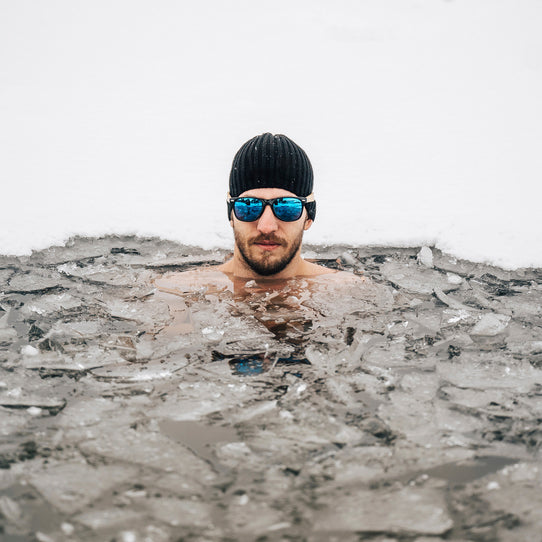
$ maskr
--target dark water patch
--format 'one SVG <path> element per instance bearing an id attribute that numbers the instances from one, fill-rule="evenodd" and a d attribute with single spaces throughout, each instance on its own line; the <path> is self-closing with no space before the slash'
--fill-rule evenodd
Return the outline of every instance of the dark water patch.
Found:
<path id="1" fill-rule="evenodd" d="M 200 422 L 192 421 L 160 420 L 159 426 L 162 433 L 173 440 L 187 447 L 191 450 L 198 456 L 209 462 L 217 472 L 226 472 L 227 468 L 220 464 L 213 450 L 214 446 L 219 443 L 235 442 L 239 440 L 239 436 L 236 430 L 231 427 L 217 426 L 211 426 Z"/>
<path id="2" fill-rule="evenodd" d="M 123 247 L 112 247 L 110 251 L 111 254 L 121 254 L 136 255 L 140 255 L 140 254 L 139 250 L 135 248 Z"/>
<path id="3" fill-rule="evenodd" d="M 402 482 L 407 483 L 411 482 L 422 476 L 427 476 L 445 480 L 449 483 L 451 487 L 463 485 L 500 470 L 506 466 L 518 463 L 521 460 L 503 456 L 485 456 L 465 461 L 449 463 L 414 473 L 411 473 L 400 478 Z"/>

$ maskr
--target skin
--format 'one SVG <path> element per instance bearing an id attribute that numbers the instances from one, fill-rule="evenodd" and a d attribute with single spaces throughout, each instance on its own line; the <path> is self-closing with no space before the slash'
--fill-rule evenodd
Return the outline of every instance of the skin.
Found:
<path id="1" fill-rule="evenodd" d="M 300 219 L 294 222 L 284 222 L 277 219 L 274 215 L 270 206 L 266 206 L 262 216 L 254 222 L 243 222 L 238 220 L 233 213 L 230 223 L 234 231 L 235 243 L 233 258 L 217 268 L 229 276 L 246 279 L 283 280 L 301 276 L 310 277 L 326 274 L 334 273 L 335 271 L 307 261 L 301 257 L 301 246 L 303 235 L 312 225 L 313 221 L 307 217 L 305 208 Z M 257 197 L 267 199 L 296 195 L 284 189 L 270 188 L 262 188 L 245 191 L 241 196 Z"/>

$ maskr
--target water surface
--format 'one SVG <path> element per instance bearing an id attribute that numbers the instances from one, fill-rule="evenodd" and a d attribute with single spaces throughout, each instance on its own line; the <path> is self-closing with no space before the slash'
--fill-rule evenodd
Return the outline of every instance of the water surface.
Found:
<path id="1" fill-rule="evenodd" d="M 388 540 L 537 540 L 542 522 L 540 443 L 542 376 L 542 272 L 538 269 L 509 271 L 452 259 L 434 250 L 434 268 L 423 267 L 416 259 L 417 250 L 339 247 L 314 249 L 309 255 L 321 264 L 349 273 L 351 281 L 297 280 L 276 284 L 198 285 L 158 294 L 155 280 L 221 262 L 227 255 L 152 239 L 110 237 L 79 240 L 25 257 L 0 259 L 0 515 L 5 540 Z"/>

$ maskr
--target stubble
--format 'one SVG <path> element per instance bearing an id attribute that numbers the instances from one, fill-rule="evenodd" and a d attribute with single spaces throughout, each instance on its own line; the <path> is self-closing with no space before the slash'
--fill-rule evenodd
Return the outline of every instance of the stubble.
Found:
<path id="1" fill-rule="evenodd" d="M 301 230 L 297 237 L 289 244 L 285 244 L 284 240 L 276 238 L 272 236 L 258 236 L 252 239 L 245 238 L 236 230 L 234 230 L 235 243 L 246 265 L 253 271 L 259 275 L 264 276 L 269 276 L 277 274 L 284 270 L 294 258 L 300 248 L 303 236 L 303 230 Z M 257 255 L 254 243 L 259 242 L 263 240 L 276 242 L 286 249 L 281 256 L 277 256 L 271 252 L 264 252 Z"/>

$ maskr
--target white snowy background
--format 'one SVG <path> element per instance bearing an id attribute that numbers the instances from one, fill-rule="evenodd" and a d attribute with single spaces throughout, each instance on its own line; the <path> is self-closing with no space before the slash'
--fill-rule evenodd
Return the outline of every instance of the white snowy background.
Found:
<path id="1" fill-rule="evenodd" d="M 73 234 L 133 233 L 159 236 L 205 247 L 233 245 L 224 203 L 231 160 L 242 143 L 261 132 L 286 133 L 306 150 L 314 166 L 318 216 L 305 241 L 312 243 L 380 244 L 410 246 L 433 244 L 450 254 L 509 267 L 542 266 L 542 23 L 541 0 L 193 0 L 0 0 L 0 254 L 20 254 L 63 242 Z"/>

